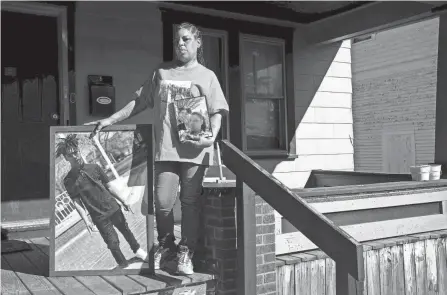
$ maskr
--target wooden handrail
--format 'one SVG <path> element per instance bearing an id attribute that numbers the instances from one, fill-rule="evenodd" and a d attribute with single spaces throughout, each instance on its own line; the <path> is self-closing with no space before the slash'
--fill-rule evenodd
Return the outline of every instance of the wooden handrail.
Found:
<path id="1" fill-rule="evenodd" d="M 224 164 L 237 176 L 238 180 L 242 181 L 247 184 L 250 188 L 256 192 L 269 204 L 323 251 L 335 261 L 337 266 L 337 273 L 342 275 L 342 272 L 349 274 L 355 279 L 359 281 L 364 281 L 364 272 L 363 249 L 362 245 L 322 214 L 317 211 L 268 172 L 228 141 L 224 140 L 222 143 L 222 152 Z"/>

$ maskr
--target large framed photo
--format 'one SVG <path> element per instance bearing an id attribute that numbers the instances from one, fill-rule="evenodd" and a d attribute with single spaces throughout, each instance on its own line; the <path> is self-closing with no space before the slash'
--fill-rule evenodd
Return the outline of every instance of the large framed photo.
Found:
<path id="1" fill-rule="evenodd" d="M 50 158 L 50 187 L 52 208 L 50 246 L 50 276 L 136 274 L 153 273 L 153 257 L 154 223 L 152 203 L 153 175 L 152 125 L 120 125 L 107 127 L 94 137 L 90 138 L 93 126 L 61 126 L 51 127 L 50 138 L 51 153 Z"/>

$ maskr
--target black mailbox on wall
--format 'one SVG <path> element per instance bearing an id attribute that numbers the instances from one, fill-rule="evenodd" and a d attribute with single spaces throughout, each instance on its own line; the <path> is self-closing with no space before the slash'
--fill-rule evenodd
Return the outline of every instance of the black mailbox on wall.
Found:
<path id="1" fill-rule="evenodd" d="M 108 116 L 112 115 L 115 111 L 115 88 L 113 85 L 113 78 L 110 76 L 93 75 L 89 75 L 88 78 L 89 98 L 90 102 L 90 114 L 94 116 Z"/>

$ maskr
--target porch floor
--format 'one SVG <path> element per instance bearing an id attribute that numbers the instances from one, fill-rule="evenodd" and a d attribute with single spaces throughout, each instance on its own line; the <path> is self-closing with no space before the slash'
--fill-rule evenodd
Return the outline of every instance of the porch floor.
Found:
<path id="1" fill-rule="evenodd" d="M 48 277 L 49 269 L 49 238 L 43 238 L 23 239 L 32 249 L 19 252 L 1 254 L 1 294 L 40 294 L 44 295 L 51 294 L 79 295 L 126 294 L 138 294 L 181 295 L 207 295 L 207 287 L 212 286 L 214 277 L 210 274 L 204 273 L 196 273 L 192 275 L 184 276 L 173 275 L 173 271 L 169 265 L 167 270 L 156 271 L 155 275 L 130 275 L 108 276 L 82 276 L 60 277 Z"/>

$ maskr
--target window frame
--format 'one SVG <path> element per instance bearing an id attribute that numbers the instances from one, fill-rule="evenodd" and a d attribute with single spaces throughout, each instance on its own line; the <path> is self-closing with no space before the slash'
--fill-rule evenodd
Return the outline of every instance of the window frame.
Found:
<path id="1" fill-rule="evenodd" d="M 288 97 L 287 92 L 286 59 L 285 40 L 283 39 L 243 33 L 239 33 L 239 61 L 241 73 L 240 77 L 241 81 L 241 99 L 242 127 L 242 145 L 244 153 L 248 155 L 279 154 L 287 154 L 288 137 L 287 126 L 287 119 L 288 121 L 287 112 L 288 108 L 287 103 Z M 280 106 L 279 121 L 279 135 L 280 147 L 277 149 L 248 149 L 247 143 L 246 124 L 246 112 L 247 96 L 245 93 L 245 77 L 243 56 L 244 52 L 244 41 L 263 44 L 278 46 L 281 48 L 282 56 L 282 89 L 283 94 L 281 97 L 261 98 L 258 99 L 275 100 L 282 101 Z"/>
<path id="2" fill-rule="evenodd" d="M 212 29 L 206 27 L 198 26 L 202 33 L 202 36 L 207 36 L 218 37 L 222 38 L 223 44 L 222 48 L 223 56 L 222 67 L 223 71 L 222 76 L 223 81 L 222 82 L 221 87 L 224 93 L 225 98 L 229 104 L 229 99 L 228 94 L 229 90 L 228 79 L 228 32 L 224 30 L 220 30 Z M 222 122 L 221 135 L 222 133 L 222 139 L 230 140 L 230 121 L 228 117 L 223 117 Z"/>

